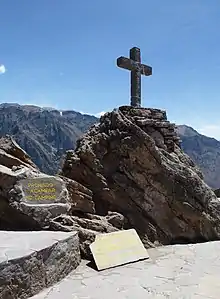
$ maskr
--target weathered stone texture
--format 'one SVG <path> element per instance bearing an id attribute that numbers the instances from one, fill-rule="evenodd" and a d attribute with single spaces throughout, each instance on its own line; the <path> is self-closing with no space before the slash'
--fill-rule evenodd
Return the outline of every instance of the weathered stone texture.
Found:
<path id="1" fill-rule="evenodd" d="M 62 231 L 71 231 L 75 230 L 79 233 L 80 247 L 81 254 L 83 258 L 91 259 L 92 257 L 91 252 L 88 246 L 94 241 L 97 234 L 114 232 L 124 228 L 126 225 L 124 217 L 120 214 L 115 212 L 108 212 L 107 216 L 101 216 L 87 213 L 75 216 L 61 215 L 53 219 L 50 224 L 50 228 L 53 230 Z"/>
<path id="2" fill-rule="evenodd" d="M 195 242 L 219 239 L 220 233 L 219 201 L 213 192 L 202 180 L 202 175 L 190 158 L 181 151 L 178 138 L 175 129 L 175 125 L 167 121 L 166 112 L 158 109 L 148 109 L 123 106 L 110 113 L 106 113 L 100 120 L 100 124 L 94 126 L 79 140 L 75 151 L 68 151 L 65 160 L 62 174 L 78 182 L 92 190 L 96 213 L 105 216 L 110 211 L 116 211 L 123 215 L 127 222 L 127 226 L 136 229 L 146 246 L 151 246 L 154 241 L 165 244 L 184 242 Z"/>
<path id="3" fill-rule="evenodd" d="M 75 211 L 87 213 L 93 213 L 95 212 L 94 203 L 92 199 L 92 191 L 77 182 L 67 178 L 61 176 L 62 180 L 66 183 L 67 188 L 69 192 L 69 201 L 71 205 L 71 209 L 73 212 Z"/>
<path id="4" fill-rule="evenodd" d="M 10 232 L 0 231 L 1 244 L 0 257 L 0 298 L 5 299 L 24 299 L 34 295 L 41 291 L 43 289 L 61 280 L 79 265 L 80 261 L 79 240 L 76 232 L 67 233 L 61 232 Z"/>
<path id="5" fill-rule="evenodd" d="M 14 166 L 14 162 L 15 156 L 8 160 L 3 159 L 4 165 L 1 165 L 2 157 L 0 154 L 0 229 L 5 230 L 57 230 L 69 232 L 75 231 L 79 232 L 81 254 L 85 257 L 90 257 L 89 245 L 94 241 L 95 235 L 104 232 L 111 232 L 123 228 L 124 217 L 117 213 L 110 213 L 105 217 L 95 216 L 95 205 L 92 191 L 76 181 L 60 176 L 49 176 L 40 172 L 36 167 L 29 166 L 26 153 L 17 146 L 10 137 L 2 139 L 1 147 L 3 152 L 4 144 L 8 153 L 15 153 L 20 152 L 20 154 L 15 154 L 21 159 L 17 159 Z"/>
<path id="6" fill-rule="evenodd" d="M 29 168 L 38 169 L 37 167 L 32 161 L 29 155 L 15 142 L 11 136 L 7 135 L 8 136 L 2 137 L 0 139 L 0 157 L 1 165 L 3 165 L 9 167 L 15 166 L 14 167 L 22 165 L 24 166 L 28 166 Z"/>
<path id="7" fill-rule="evenodd" d="M 119 108 L 122 113 L 126 114 L 127 119 L 129 120 L 139 127 L 150 136 L 153 138 L 157 146 L 162 148 L 170 152 L 174 152 L 174 147 L 175 143 L 178 147 L 180 144 L 180 140 L 177 135 L 175 123 L 171 123 L 167 120 L 166 111 L 160 110 L 159 109 L 145 108 L 140 109 L 137 113 L 128 106 L 123 106 Z"/>

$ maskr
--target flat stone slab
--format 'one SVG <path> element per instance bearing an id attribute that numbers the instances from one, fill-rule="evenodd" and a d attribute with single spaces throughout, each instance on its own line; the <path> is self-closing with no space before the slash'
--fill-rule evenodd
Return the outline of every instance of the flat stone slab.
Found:
<path id="1" fill-rule="evenodd" d="M 77 232 L 72 232 L 68 233 L 64 232 L 39 231 L 23 232 L 18 232 L 0 231 L 0 298 L 8 298 L 12 299 L 16 298 L 23 299 L 38 293 L 43 289 L 59 281 L 67 275 L 80 264 L 80 260 L 79 241 Z"/>
<path id="2" fill-rule="evenodd" d="M 123 266 L 102 271 L 98 271 L 94 270 L 88 266 L 88 262 L 83 261 L 80 266 L 59 283 L 35 296 L 31 299 L 58 299 L 62 298 L 69 299 L 110 299 L 114 298 L 121 299 L 132 299 L 136 298 L 141 299 L 165 299 L 169 298 L 176 299 L 206 299 L 210 298 L 215 299 L 219 299 L 220 289 L 220 241 L 188 245 L 177 245 L 167 246 L 150 249 L 148 251 L 150 259 Z"/>
<path id="3" fill-rule="evenodd" d="M 148 253 L 140 239 L 137 233 L 133 228 L 128 230 L 116 231 L 116 232 L 100 234 L 96 236 L 95 241 L 90 246 L 91 251 L 93 255 L 98 270 L 101 270 L 136 261 L 145 259 L 149 257 Z"/>

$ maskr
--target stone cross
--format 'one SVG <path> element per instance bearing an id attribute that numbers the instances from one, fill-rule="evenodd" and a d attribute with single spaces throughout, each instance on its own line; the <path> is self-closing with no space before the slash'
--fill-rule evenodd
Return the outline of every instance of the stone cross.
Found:
<path id="1" fill-rule="evenodd" d="M 117 66 L 131 71 L 131 106 L 136 107 L 141 107 L 141 75 L 149 76 L 152 75 L 152 67 L 142 64 L 141 63 L 141 56 L 140 49 L 136 47 L 133 47 L 130 51 L 130 59 L 122 56 L 117 59 Z"/>

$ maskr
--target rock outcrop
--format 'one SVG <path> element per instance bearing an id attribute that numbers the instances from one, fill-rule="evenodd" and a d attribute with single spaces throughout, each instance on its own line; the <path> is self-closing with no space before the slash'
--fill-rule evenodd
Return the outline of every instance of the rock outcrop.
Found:
<path id="1" fill-rule="evenodd" d="M 50 176 L 40 172 L 25 152 L 14 141 L 9 135 L 0 139 L 0 230 L 41 230 L 78 231 L 79 235 L 82 256 L 86 257 L 90 256 L 89 245 L 95 238 L 95 234 L 114 231 L 122 228 L 124 224 L 124 217 L 116 213 L 110 213 L 105 217 L 94 215 L 95 211 L 95 205 L 92 199 L 93 192 L 74 180 L 60 176 Z"/>
<path id="2" fill-rule="evenodd" d="M 30 168 L 34 170 L 38 170 L 37 166 L 33 163 L 29 155 L 15 142 L 11 136 L 7 135 L 5 137 L 1 137 L 0 142 L 0 164 L 4 166 L 12 168 L 12 167 L 16 168 L 16 166 L 25 166 Z"/>
<path id="3" fill-rule="evenodd" d="M 180 148 L 175 126 L 168 121 L 165 112 L 157 109 L 148 109 L 123 106 L 116 110 L 101 117 L 99 124 L 95 125 L 78 141 L 75 151 L 68 151 L 63 166 L 62 175 L 78 182 L 92 191 L 96 213 L 104 217 L 111 211 L 118 212 L 124 216 L 128 227 L 136 228 L 145 246 L 151 246 L 155 242 L 161 244 L 196 242 L 220 239 L 220 230 L 219 201 L 213 192 L 204 182 L 201 172 L 189 157 L 185 155 Z"/>

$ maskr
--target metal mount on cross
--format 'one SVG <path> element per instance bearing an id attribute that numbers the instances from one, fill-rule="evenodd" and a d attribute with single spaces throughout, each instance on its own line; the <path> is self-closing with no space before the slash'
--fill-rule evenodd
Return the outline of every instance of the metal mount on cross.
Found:
<path id="1" fill-rule="evenodd" d="M 141 56 L 140 49 L 136 47 L 134 47 L 130 49 L 130 58 L 122 57 L 122 56 L 117 59 L 117 66 L 121 68 L 126 69 L 131 71 L 131 106 L 136 107 L 141 107 L 141 75 L 149 76 L 152 75 L 152 67 L 142 64 L 141 63 Z"/>

